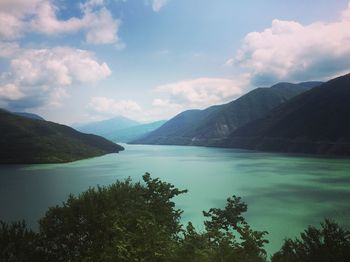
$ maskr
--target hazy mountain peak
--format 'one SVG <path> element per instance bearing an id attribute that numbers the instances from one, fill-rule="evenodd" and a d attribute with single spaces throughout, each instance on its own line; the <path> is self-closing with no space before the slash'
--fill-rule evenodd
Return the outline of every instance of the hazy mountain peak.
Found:
<path id="1" fill-rule="evenodd" d="M 98 121 L 82 124 L 77 125 L 73 125 L 73 127 L 82 132 L 95 134 L 103 136 L 112 132 L 139 125 L 140 123 L 136 121 L 123 116 L 116 116 L 114 117 L 109 119 Z"/>

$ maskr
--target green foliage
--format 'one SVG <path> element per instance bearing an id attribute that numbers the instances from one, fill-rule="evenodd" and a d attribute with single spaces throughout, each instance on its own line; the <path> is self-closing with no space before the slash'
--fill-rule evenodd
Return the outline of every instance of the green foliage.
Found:
<path id="1" fill-rule="evenodd" d="M 38 234 L 32 231 L 27 229 L 24 221 L 20 222 L 16 222 L 9 225 L 2 221 L 0 221 L 0 261 L 13 262 L 40 261 L 41 252 Z"/>
<path id="2" fill-rule="evenodd" d="M 315 261 L 320 262 L 343 262 L 350 261 L 350 232 L 341 227 L 336 223 L 326 219 L 325 222 L 321 223 L 321 229 L 310 226 L 300 235 L 300 239 L 286 239 L 280 251 L 273 255 L 272 262 L 297 262 L 302 261 L 307 262 L 311 262 Z"/>
<path id="3" fill-rule="evenodd" d="M 181 243 L 177 261 L 262 261 L 266 261 L 266 253 L 262 246 L 269 241 L 264 239 L 264 235 L 268 232 L 253 231 L 247 223 L 242 215 L 247 209 L 247 205 L 241 201 L 241 198 L 234 196 L 227 199 L 227 203 L 224 209 L 212 208 L 207 212 L 203 212 L 203 215 L 210 219 L 204 222 L 206 230 L 203 234 L 197 233 L 190 222 Z"/>
<path id="4" fill-rule="evenodd" d="M 175 209 L 175 204 L 171 201 L 173 197 L 185 192 L 177 189 L 172 185 L 152 178 L 146 173 L 143 177 L 145 186 L 138 183 L 132 184 L 129 178 L 124 182 L 119 182 L 107 187 L 92 188 L 82 194 L 77 198 L 70 196 L 63 206 L 51 208 L 40 222 L 40 232 L 45 244 L 45 249 L 49 250 L 50 260 L 61 261 L 79 261 L 83 258 L 88 261 L 162 261 L 171 254 L 178 235 L 180 231 L 180 210 Z"/>
<path id="5" fill-rule="evenodd" d="M 224 243 L 231 243 L 231 245 L 235 247 L 235 251 L 240 254 L 240 261 L 264 261 L 265 259 L 266 253 L 262 246 L 269 242 L 263 238 L 268 233 L 265 231 L 256 231 L 252 230 L 241 214 L 247 211 L 247 205 L 241 201 L 240 197 L 233 196 L 232 198 L 228 198 L 226 206 L 223 210 L 215 208 L 210 209 L 209 212 L 204 212 L 204 216 L 209 218 L 212 220 L 204 222 L 208 233 L 213 235 L 212 239 L 217 242 L 217 237 L 223 237 Z M 234 239 L 237 234 L 240 238 L 239 242 Z"/>

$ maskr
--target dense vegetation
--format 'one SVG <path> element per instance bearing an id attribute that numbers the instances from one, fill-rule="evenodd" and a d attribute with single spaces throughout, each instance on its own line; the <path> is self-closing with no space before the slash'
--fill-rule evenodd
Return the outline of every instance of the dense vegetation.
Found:
<path id="1" fill-rule="evenodd" d="M 40 226 L 39 232 L 30 231 L 23 222 L 10 224 L 0 222 L 0 261 L 152 261 L 213 261 L 217 262 L 234 261 L 267 261 L 267 256 L 264 248 L 266 232 L 253 230 L 244 219 L 243 213 L 247 211 L 247 205 L 238 197 L 234 196 L 227 199 L 226 205 L 223 209 L 213 208 L 203 213 L 206 219 L 205 224 L 205 231 L 197 232 L 190 222 L 184 230 L 180 222 L 181 210 L 176 208 L 172 198 L 187 191 L 177 189 L 173 185 L 151 178 L 147 172 L 143 177 L 144 183 L 133 183 L 128 179 L 122 182 L 118 181 L 107 187 L 91 188 L 77 197 L 71 196 L 61 206 L 51 207 L 39 222 Z M 341 262 L 350 261 L 350 232 L 343 229 L 333 222 L 326 220 L 320 231 L 312 226 L 301 235 L 301 240 L 286 240 L 281 250 L 271 257 L 273 262 L 288 261 L 334 261 Z"/>
<path id="2" fill-rule="evenodd" d="M 90 135 L 81 133 L 67 126 L 47 121 L 20 116 L 0 109 L 0 163 L 45 163 L 66 162 L 102 155 L 107 153 L 118 152 L 124 148 L 103 138 L 95 135 Z"/>
<path id="3" fill-rule="evenodd" d="M 230 136 L 223 144 L 224 146 L 270 151 L 324 154 L 350 155 L 350 122 L 346 120 L 350 114 L 350 74 L 348 74 L 329 81 L 288 101 L 270 112 L 267 116 L 252 122 L 236 130 Z"/>

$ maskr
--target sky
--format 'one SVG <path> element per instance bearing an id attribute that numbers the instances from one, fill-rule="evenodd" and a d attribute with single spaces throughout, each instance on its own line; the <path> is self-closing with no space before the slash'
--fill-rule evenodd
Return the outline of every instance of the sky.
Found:
<path id="1" fill-rule="evenodd" d="M 326 80 L 350 72 L 350 0 L 320 0 L 316 1 L 294 0 L 247 0 L 243 1 L 221 0 L 68 0 L 0 0 L 0 107 L 13 111 L 23 111 L 36 113 L 49 120 L 65 124 L 91 122 L 121 115 L 143 122 L 168 119 L 187 109 L 202 109 L 212 105 L 229 102 L 257 87 L 270 86 L 278 82 L 299 82 L 313 80 Z"/>

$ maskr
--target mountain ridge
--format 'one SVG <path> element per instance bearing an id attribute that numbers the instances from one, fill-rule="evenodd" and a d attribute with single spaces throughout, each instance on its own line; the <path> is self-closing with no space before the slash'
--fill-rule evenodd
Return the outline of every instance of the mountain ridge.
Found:
<path id="1" fill-rule="evenodd" d="M 161 127 L 152 132 L 143 138 L 131 142 L 137 144 L 165 144 L 188 145 L 197 145 L 210 146 L 217 143 L 218 140 L 222 140 L 237 128 L 251 121 L 259 118 L 276 106 L 299 94 L 308 90 L 318 84 L 309 82 L 308 86 L 298 84 L 284 83 L 279 83 L 269 88 L 263 87 L 257 88 L 251 91 L 237 99 L 228 103 L 221 105 L 215 105 L 202 110 L 189 110 L 182 112 L 168 121 Z"/>
<path id="2" fill-rule="evenodd" d="M 38 115 L 33 113 L 21 112 L 10 112 L 19 116 L 20 116 L 32 119 L 41 120 L 45 120 L 44 118 Z"/>

